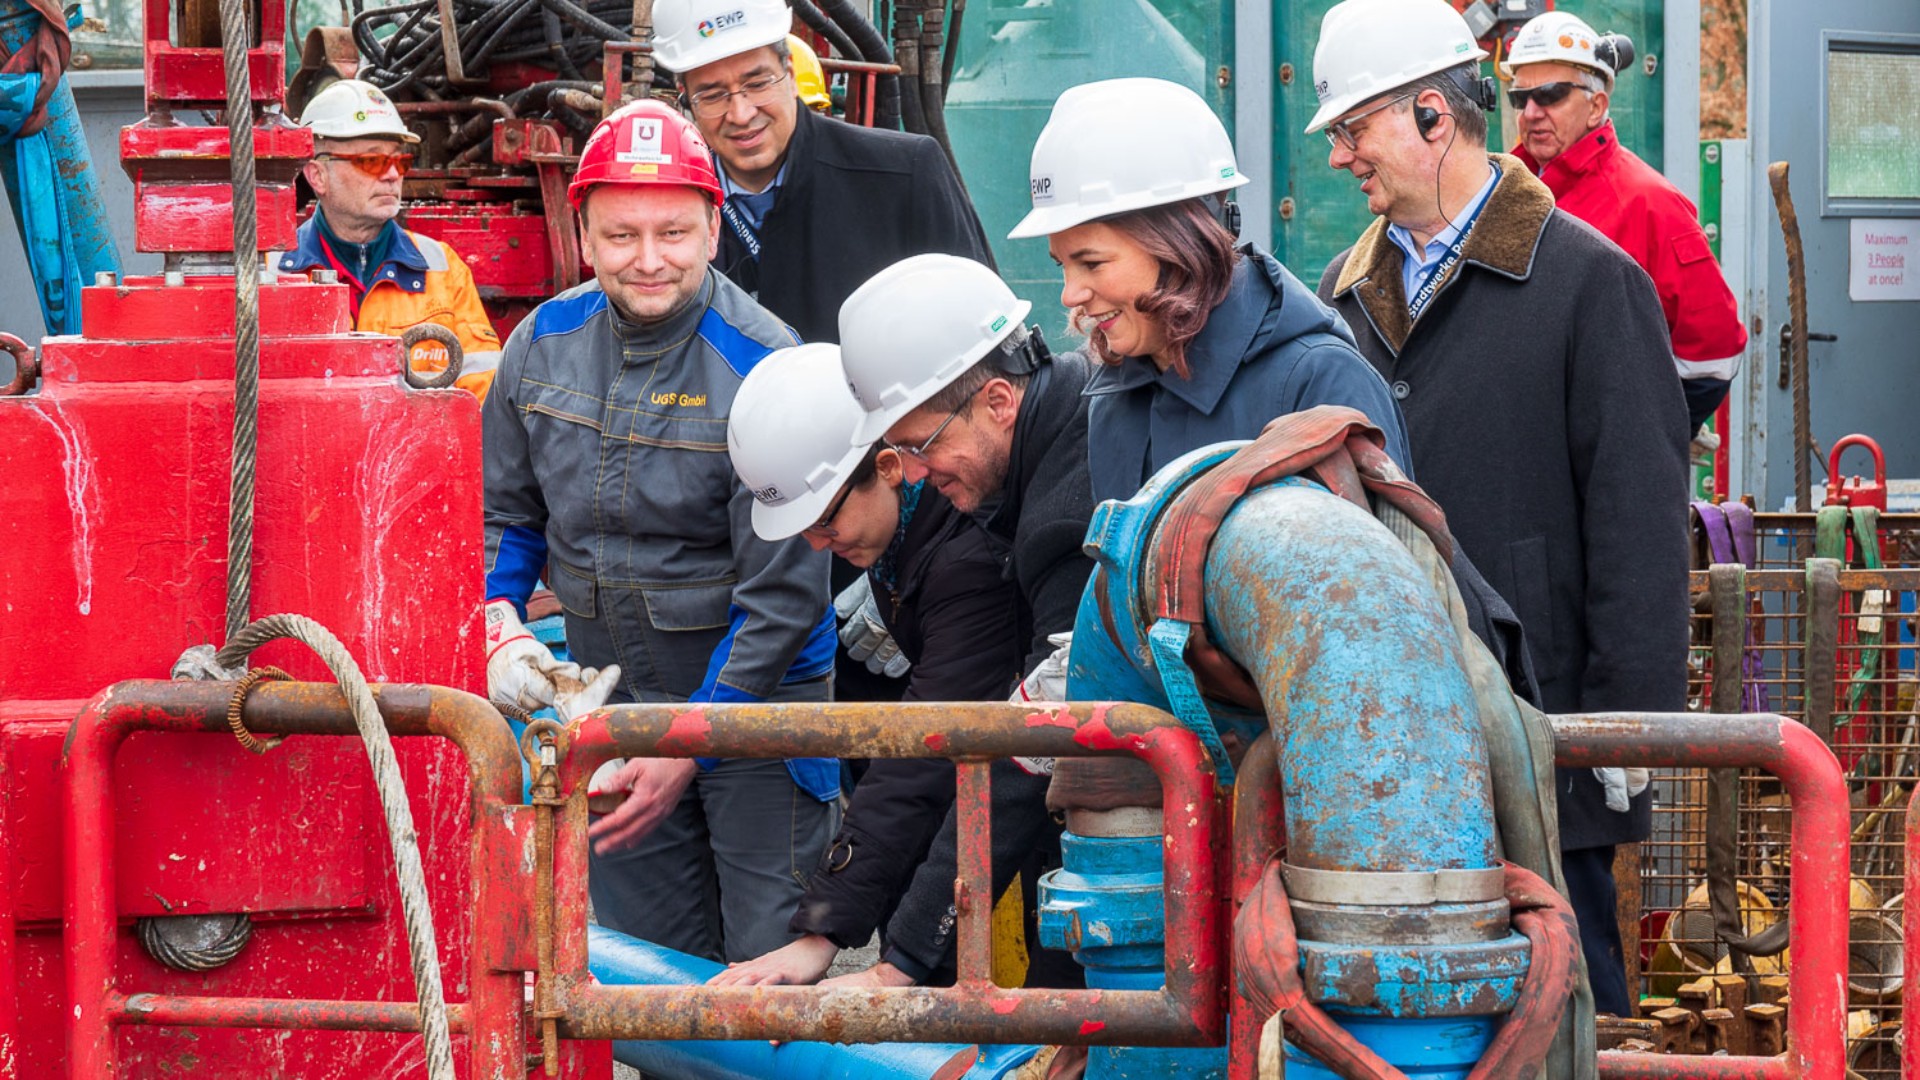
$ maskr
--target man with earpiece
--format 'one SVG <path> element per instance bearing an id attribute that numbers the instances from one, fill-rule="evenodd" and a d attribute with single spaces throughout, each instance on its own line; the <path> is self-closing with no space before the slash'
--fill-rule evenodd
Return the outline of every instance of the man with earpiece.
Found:
<path id="1" fill-rule="evenodd" d="M 1623 249 L 1652 277 L 1669 331 L 1674 361 L 1687 398 L 1690 425 L 1696 430 L 1717 408 L 1739 368 L 1748 338 L 1735 301 L 1699 221 L 1697 208 L 1671 182 L 1621 144 L 1608 111 L 1616 73 L 1633 62 L 1633 44 L 1621 34 L 1598 35 L 1574 14 L 1556 10 L 1529 21 L 1518 32 L 1503 64 L 1512 80 L 1506 94 L 1519 120 L 1521 141 L 1511 152 L 1553 191 L 1558 207 L 1592 226 Z"/>
<path id="2" fill-rule="evenodd" d="M 1486 53 L 1447 0 L 1343 0 L 1325 16 L 1313 64 L 1319 108 L 1307 131 L 1327 133 L 1331 168 L 1351 173 L 1377 220 L 1324 271 L 1319 294 L 1342 314 L 1403 408 L 1418 482 L 1441 503 L 1457 543 L 1521 617 L 1545 712 L 1677 711 L 1685 706 L 1687 635 L 1686 451 L 1691 430 L 1659 300 L 1646 273 L 1611 241 L 1556 207 L 1552 193 L 1518 158 L 1487 151 L 1487 113 L 1495 104 L 1493 84 L 1479 70 Z M 1563 864 L 1599 1011 L 1629 1015 L 1611 871 L 1614 846 L 1649 834 L 1651 797 L 1618 774 L 1563 768 L 1555 774 Z"/>

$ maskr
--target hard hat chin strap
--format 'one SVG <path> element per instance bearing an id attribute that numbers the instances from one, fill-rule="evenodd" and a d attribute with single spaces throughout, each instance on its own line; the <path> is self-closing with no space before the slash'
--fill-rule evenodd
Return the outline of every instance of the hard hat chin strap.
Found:
<path id="1" fill-rule="evenodd" d="M 1486 112 L 1493 112 L 1498 106 L 1498 90 L 1495 78 L 1478 76 L 1469 64 L 1448 69 L 1447 73 L 1466 97 Z"/>
<path id="2" fill-rule="evenodd" d="M 1233 238 L 1237 242 L 1240 237 L 1243 222 L 1241 209 L 1238 203 L 1232 200 L 1226 193 L 1222 193 L 1214 210 L 1215 219 Z"/>
<path id="3" fill-rule="evenodd" d="M 1051 361 L 1051 353 L 1038 326 L 1017 328 L 996 346 L 995 365 L 1002 373 L 1013 375 L 1029 375 Z"/>

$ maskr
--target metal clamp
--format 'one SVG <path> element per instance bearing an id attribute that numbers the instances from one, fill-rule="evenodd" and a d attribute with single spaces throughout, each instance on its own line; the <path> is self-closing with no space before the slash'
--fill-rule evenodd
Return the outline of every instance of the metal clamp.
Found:
<path id="1" fill-rule="evenodd" d="M 32 349 L 20 338 L 9 333 L 0 332 L 0 348 L 13 356 L 15 367 L 15 373 L 12 379 L 0 387 L 0 397 L 22 395 L 35 384 L 39 375 L 39 366 Z"/>
<path id="2" fill-rule="evenodd" d="M 1283 879 L 1290 899 L 1298 901 L 1367 906 L 1428 905 L 1446 903 L 1476 903 L 1501 899 L 1504 895 L 1505 870 L 1499 866 L 1480 869 L 1444 869 L 1420 872 L 1327 871 L 1282 863 Z"/>
<path id="3" fill-rule="evenodd" d="M 459 340 L 452 330 L 435 323 L 422 323 L 408 328 L 400 337 L 402 375 L 408 386 L 417 389 L 441 389 L 453 386 L 460 375 L 463 365 L 463 349 Z M 412 362 L 413 347 L 432 339 L 444 346 L 448 354 L 448 362 L 443 371 L 431 376 L 424 376 L 416 370 Z"/>

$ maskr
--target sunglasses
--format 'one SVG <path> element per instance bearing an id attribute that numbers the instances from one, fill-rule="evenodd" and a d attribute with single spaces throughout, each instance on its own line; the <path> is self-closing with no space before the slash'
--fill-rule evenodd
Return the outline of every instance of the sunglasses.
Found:
<path id="1" fill-rule="evenodd" d="M 377 153 L 350 154 L 316 154 L 316 160 L 328 160 L 344 162 L 365 174 L 376 179 L 383 177 L 390 167 L 395 169 L 402 178 L 411 170 L 414 154 L 404 152 L 390 153 Z"/>
<path id="2" fill-rule="evenodd" d="M 1588 89 L 1577 82 L 1558 81 L 1545 83 L 1531 88 L 1511 88 L 1507 90 L 1507 96 L 1510 106 L 1516 110 L 1523 110 L 1530 100 L 1543 108 L 1549 108 L 1565 100 L 1575 89 L 1584 90 Z"/>

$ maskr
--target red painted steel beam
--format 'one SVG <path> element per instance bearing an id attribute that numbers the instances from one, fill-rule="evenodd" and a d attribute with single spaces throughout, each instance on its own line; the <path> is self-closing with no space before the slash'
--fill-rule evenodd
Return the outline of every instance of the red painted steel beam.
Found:
<path id="1" fill-rule="evenodd" d="M 560 935 L 556 948 L 562 1034 L 570 1038 L 697 1039 L 770 1038 L 835 1041 L 1036 1041 L 1110 1045 L 1218 1045 L 1224 1036 L 1225 946 L 1215 833 L 1216 794 L 1212 763 L 1196 737 L 1166 713 L 1133 703 L 1084 703 L 1041 711 L 1005 703 L 841 705 L 628 705 L 597 710 L 570 727 L 560 769 L 560 788 L 570 799 L 557 818 L 554 882 Z M 585 783 L 599 764 L 616 757 L 720 757 L 864 756 L 979 761 L 1008 756 L 1122 756 L 1136 755 L 1154 769 L 1164 789 L 1165 822 L 1166 986 L 1162 991 L 1012 990 L 977 985 L 861 991 L 813 988 L 605 987 L 590 982 L 585 959 Z M 984 845 L 987 837 L 962 834 L 960 860 L 967 866 L 971 844 Z"/>
<path id="2" fill-rule="evenodd" d="M 1262 735 L 1250 745 L 1239 766 L 1233 794 L 1232 837 L 1231 917 L 1236 919 L 1248 896 L 1259 883 L 1269 860 L 1285 846 L 1284 804 L 1277 746 L 1270 735 Z M 1228 1076 L 1233 1077 L 1258 1077 L 1258 1043 L 1269 1016 L 1261 1015 L 1239 990 L 1239 980 L 1231 981 L 1235 988 L 1228 1020 Z"/>
<path id="3" fill-rule="evenodd" d="M 418 1007 L 410 1002 L 295 1000 L 271 998 L 216 998 L 144 993 L 110 996 L 107 1008 L 116 1023 L 150 1025 L 418 1033 L 423 1029 Z M 447 1007 L 450 1030 L 456 1034 L 468 1034 L 471 1010 L 467 1003 L 450 1003 Z"/>
<path id="4" fill-rule="evenodd" d="M 1845 1027 L 1850 840 L 1848 788 L 1833 751 L 1804 725 L 1776 715 L 1660 714 L 1594 714 L 1549 717 L 1555 736 L 1556 762 L 1563 766 L 1758 767 L 1782 780 L 1792 805 L 1789 935 L 1793 962 L 1789 969 L 1788 1050 L 1784 1058 L 1694 1058 L 1610 1053 L 1601 1056 L 1601 1076 L 1611 1078 L 1788 1077 L 1823 1080 L 1845 1076 Z"/>
<path id="5" fill-rule="evenodd" d="M 1902 1018 L 1920 1016 L 1915 1010 L 1920 1008 L 1920 785 L 1909 800 L 1905 824 L 1905 874 L 1904 897 L 1915 899 L 1913 903 L 1903 903 L 1902 921 L 1903 959 Z M 1920 1080 L 1920 1032 L 1910 1030 L 1901 1041 L 1901 1080 Z M 1916 1021 L 1906 1019 L 1909 1029 Z"/>
<path id="6" fill-rule="evenodd" d="M 67 1043 L 69 1075 L 86 1078 L 115 1076 L 115 1024 L 156 1022 L 151 1012 L 135 1016 L 132 1000 L 116 986 L 115 966 L 118 926 L 114 897 L 114 756 L 126 737 L 136 731 L 224 732 L 233 683 L 133 680 L 108 687 L 86 704 L 70 728 L 62 756 L 66 973 L 69 1013 Z M 473 943 L 465 1011 L 475 1076 L 491 1079 L 524 1076 L 524 1035 L 520 1023 L 523 981 L 519 971 L 500 971 L 486 959 L 513 948 L 486 946 L 527 921 L 500 915 L 517 888 L 499 850 L 508 807 L 520 801 L 520 767 L 508 730 L 495 709 L 478 697 L 438 687 L 395 685 L 373 688 L 384 720 L 396 736 L 443 736 L 458 745 L 468 759 L 474 876 Z M 255 734 L 358 736 L 340 691 L 331 684 L 265 683 L 250 692 L 242 719 Z M 222 1026 L 243 1018 L 264 1019 L 278 1010 L 279 1021 L 262 1026 L 296 1027 L 325 1005 L 337 1021 L 369 1003 L 270 1002 L 253 1008 L 253 1000 L 134 995 L 170 1012 L 172 1024 Z M 390 1016 L 368 1015 L 370 1022 L 387 1023 Z M 394 1009 L 418 1011 L 397 1002 Z"/>

